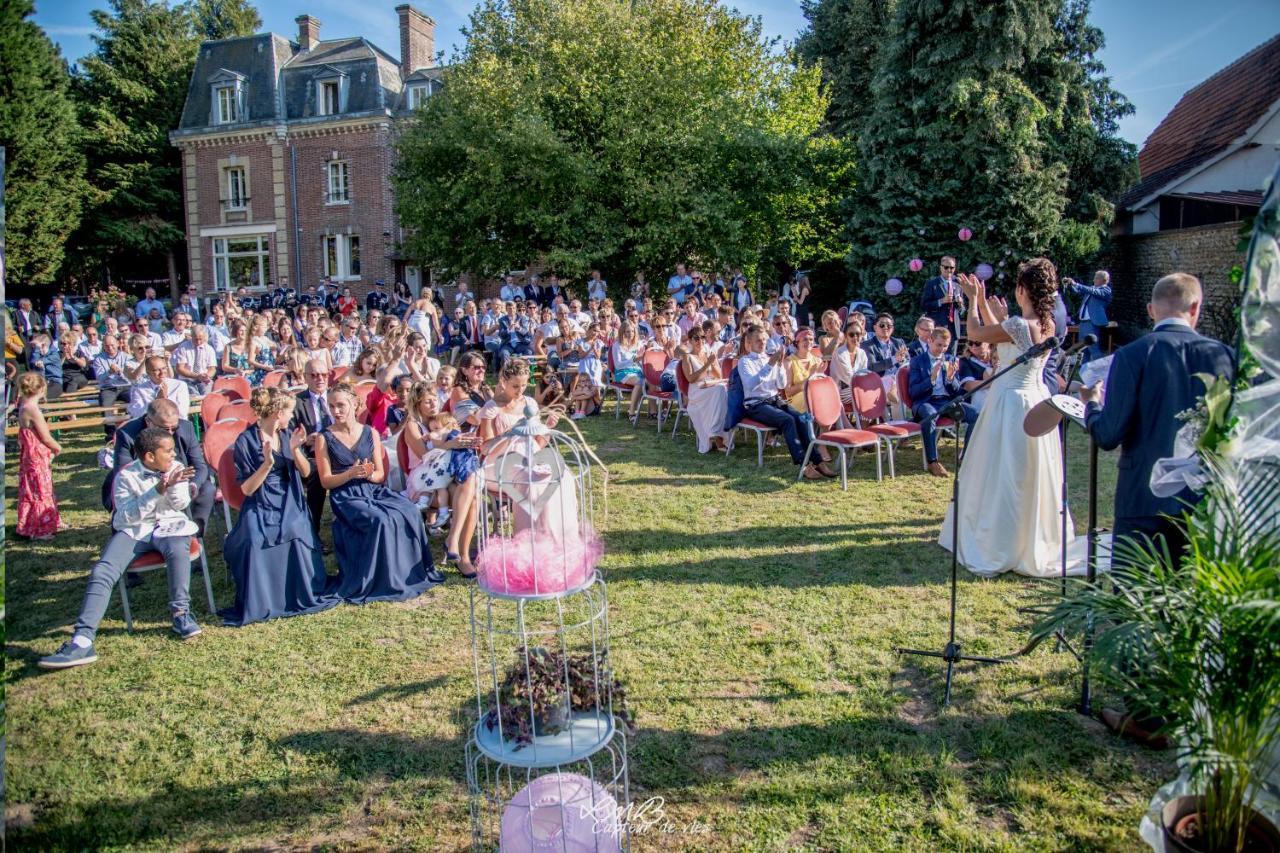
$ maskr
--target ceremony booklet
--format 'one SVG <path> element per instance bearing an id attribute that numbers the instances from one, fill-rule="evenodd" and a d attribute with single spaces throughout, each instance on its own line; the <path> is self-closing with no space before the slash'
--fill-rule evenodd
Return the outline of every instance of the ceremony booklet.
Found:
<path id="1" fill-rule="evenodd" d="M 1082 385 L 1090 387 L 1101 382 L 1105 384 L 1114 355 L 1109 355 L 1104 358 L 1091 361 L 1080 367 L 1079 378 Z"/>
<path id="2" fill-rule="evenodd" d="M 189 518 L 166 520 L 157 525 L 153 532 L 153 538 L 163 538 L 181 536 L 194 535 L 198 529 L 195 523 Z"/>

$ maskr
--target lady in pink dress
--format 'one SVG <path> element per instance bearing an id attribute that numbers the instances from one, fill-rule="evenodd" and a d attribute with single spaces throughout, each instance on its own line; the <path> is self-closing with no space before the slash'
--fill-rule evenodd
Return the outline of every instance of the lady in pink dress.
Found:
<path id="1" fill-rule="evenodd" d="M 52 436 L 40 408 L 46 389 L 46 381 L 40 373 L 27 372 L 18 379 L 19 400 L 18 413 L 20 457 L 19 464 L 17 535 L 40 540 L 51 539 L 62 527 L 51 477 L 51 459 L 61 453 L 61 446 Z"/>

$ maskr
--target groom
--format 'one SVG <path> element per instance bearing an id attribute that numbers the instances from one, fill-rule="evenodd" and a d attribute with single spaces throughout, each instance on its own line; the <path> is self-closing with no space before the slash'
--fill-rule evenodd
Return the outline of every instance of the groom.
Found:
<path id="1" fill-rule="evenodd" d="M 1190 489 L 1170 498 L 1157 498 L 1150 489 L 1151 470 L 1158 459 L 1172 456 L 1175 436 L 1182 425 L 1177 414 L 1194 406 L 1204 387 L 1197 374 L 1226 377 L 1233 374 L 1233 353 L 1226 345 L 1198 334 L 1195 329 L 1203 303 L 1200 281 L 1187 273 L 1174 273 L 1158 280 L 1153 289 L 1147 312 L 1155 322 L 1154 331 L 1117 350 L 1100 401 L 1101 383 L 1081 390 L 1081 398 L 1086 404 L 1086 425 L 1100 448 L 1108 450 L 1121 446 L 1115 501 L 1114 536 L 1145 536 L 1163 540 L 1170 553 L 1177 556 L 1185 549 L 1184 535 L 1171 519 L 1197 499 Z M 1102 710 L 1103 721 L 1114 730 L 1150 746 L 1162 748 L 1168 741 L 1155 733 L 1164 723 L 1131 704 L 1128 716 L 1108 707 Z"/>
<path id="2" fill-rule="evenodd" d="M 908 393 L 912 402 L 912 414 L 920 424 L 928 471 L 934 476 L 945 477 L 949 473 L 938 459 L 937 438 L 937 423 L 940 413 L 954 399 L 963 393 L 958 358 L 947 353 L 952 335 L 946 328 L 939 327 L 932 330 L 927 349 L 911 359 L 909 370 Z M 978 416 L 978 410 L 968 402 L 961 404 L 961 416 L 968 427 L 965 438 L 966 445 L 973 425 Z"/>

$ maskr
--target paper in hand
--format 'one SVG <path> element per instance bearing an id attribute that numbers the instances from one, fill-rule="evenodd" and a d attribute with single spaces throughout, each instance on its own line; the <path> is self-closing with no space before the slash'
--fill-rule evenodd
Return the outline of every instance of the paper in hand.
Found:
<path id="1" fill-rule="evenodd" d="M 1092 360 L 1081 367 L 1079 373 L 1079 379 L 1082 385 L 1091 387 L 1099 383 L 1105 383 L 1115 355 L 1109 355 L 1104 358 Z"/>

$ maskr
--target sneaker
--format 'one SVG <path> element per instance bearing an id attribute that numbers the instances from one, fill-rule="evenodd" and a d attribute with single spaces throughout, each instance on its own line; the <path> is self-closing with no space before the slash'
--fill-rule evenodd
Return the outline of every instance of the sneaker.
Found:
<path id="1" fill-rule="evenodd" d="M 201 633 L 201 629 L 189 612 L 182 612 L 174 615 L 172 626 L 174 632 L 183 640 L 187 640 L 192 638 Z"/>
<path id="2" fill-rule="evenodd" d="M 80 647 L 68 639 L 54 654 L 39 659 L 37 666 L 44 669 L 63 669 L 94 663 L 97 659 L 96 651 L 92 644 L 86 647 Z"/>
<path id="3" fill-rule="evenodd" d="M 451 509 L 448 507 L 444 507 L 439 510 L 433 526 L 438 527 L 443 527 L 448 524 L 451 514 Z"/>
<path id="4" fill-rule="evenodd" d="M 432 568 L 427 572 L 425 576 L 428 581 L 433 584 L 440 584 L 444 583 L 446 579 L 444 574 L 437 568 Z"/>
<path id="5" fill-rule="evenodd" d="M 571 420 L 581 420 L 586 416 L 581 412 L 575 412 L 570 416 Z"/>
<path id="6" fill-rule="evenodd" d="M 421 512 L 429 509 L 431 504 L 430 496 L 424 495 L 418 498 L 415 505 Z"/>

